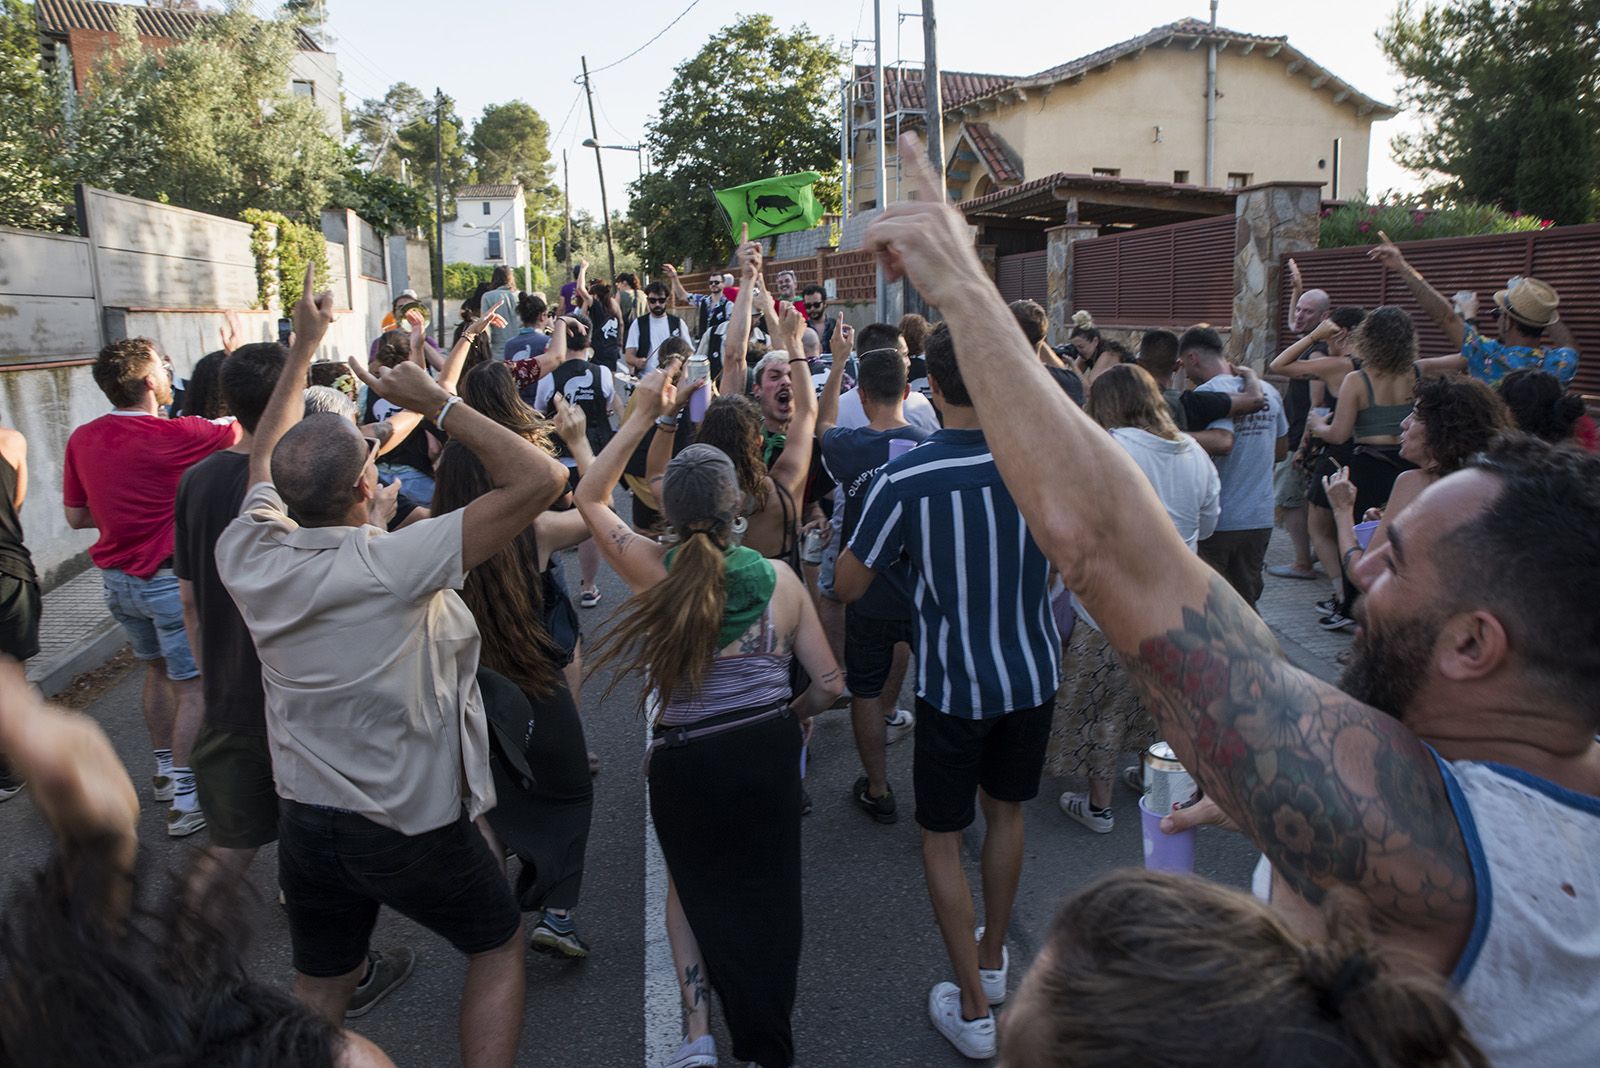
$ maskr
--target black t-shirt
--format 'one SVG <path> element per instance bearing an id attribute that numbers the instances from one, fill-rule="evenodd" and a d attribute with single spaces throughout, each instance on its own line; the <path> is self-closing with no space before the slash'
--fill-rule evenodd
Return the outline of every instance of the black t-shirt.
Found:
<path id="1" fill-rule="evenodd" d="M 191 582 L 201 631 L 200 665 L 207 726 L 233 733 L 258 736 L 266 735 L 261 667 L 252 638 L 231 596 L 217 574 L 213 548 L 223 530 L 238 514 L 247 490 L 249 455 L 224 450 L 214 453 L 185 471 L 177 492 L 173 567 L 178 578 Z"/>
<path id="2" fill-rule="evenodd" d="M 410 467 L 426 475 L 432 475 L 433 469 L 428 447 L 428 436 L 432 431 L 431 421 L 423 419 L 400 444 L 378 458 L 378 463 Z M 369 391 L 362 424 L 381 421 L 402 410 L 397 406 Z"/>
<path id="3" fill-rule="evenodd" d="M 622 340 L 623 323 L 615 316 L 611 315 L 610 307 L 597 300 L 591 304 L 590 313 L 592 325 L 591 361 L 613 372 L 617 370 L 623 353 Z"/>
<path id="4" fill-rule="evenodd" d="M 1298 446 L 1304 435 L 1305 424 L 1311 408 L 1311 379 L 1294 378 L 1290 380 L 1284 396 L 1285 414 L 1289 424 L 1288 435 L 1291 451 Z M 1300 358 L 1305 359 L 1328 356 L 1330 352 L 1325 341 L 1317 341 Z"/>

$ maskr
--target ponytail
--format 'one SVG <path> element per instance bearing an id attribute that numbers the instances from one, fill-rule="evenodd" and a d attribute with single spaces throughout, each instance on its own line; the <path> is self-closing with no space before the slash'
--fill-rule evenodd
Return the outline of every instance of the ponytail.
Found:
<path id="1" fill-rule="evenodd" d="M 645 677 L 640 706 L 653 690 L 663 703 L 682 691 L 698 693 L 712 661 L 719 651 L 718 640 L 725 612 L 726 582 L 724 552 L 716 531 L 696 529 L 687 531 L 674 552 L 666 577 L 652 588 L 627 600 L 612 618 L 616 622 L 590 662 L 590 676 L 615 660 L 622 659 L 629 667 L 614 675 L 606 691 L 607 698 L 621 679 L 642 669 Z"/>

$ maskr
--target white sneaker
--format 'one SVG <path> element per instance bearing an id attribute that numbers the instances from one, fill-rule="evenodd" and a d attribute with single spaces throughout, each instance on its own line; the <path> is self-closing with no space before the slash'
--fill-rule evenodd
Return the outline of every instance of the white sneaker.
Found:
<path id="1" fill-rule="evenodd" d="M 660 1068 L 714 1068 L 718 1063 L 714 1038 L 708 1034 L 692 1042 L 685 1040 L 680 1046 L 673 1058 L 662 1064 Z"/>
<path id="2" fill-rule="evenodd" d="M 174 780 L 170 775 L 152 775 L 152 797 L 155 802 L 170 802 L 174 799 L 176 788 Z"/>
<path id="3" fill-rule="evenodd" d="M 170 808 L 167 817 L 167 834 L 171 837 L 186 837 L 206 828 L 206 819 L 201 809 L 183 810 Z"/>
<path id="4" fill-rule="evenodd" d="M 977 1020 L 965 1020 L 962 1016 L 960 988 L 951 982 L 941 982 L 932 987 L 929 994 L 928 1005 L 930 1019 L 935 1029 L 963 1055 L 974 1060 L 993 1058 L 997 1048 L 995 1019 L 992 1012 Z"/>
<path id="5" fill-rule="evenodd" d="M 1007 996 L 1007 980 L 1009 965 L 1009 949 L 1003 945 L 1002 950 L 1002 966 L 998 969 L 985 969 L 980 966 L 979 973 L 985 995 L 991 1006 L 1002 1004 Z M 981 926 L 976 929 L 975 936 L 976 940 L 981 941 L 987 927 Z"/>
<path id="6" fill-rule="evenodd" d="M 1059 806 L 1065 814 L 1095 833 L 1102 834 L 1110 833 L 1114 828 L 1114 817 L 1108 814 L 1103 815 L 1092 812 L 1087 793 L 1064 792 L 1059 799 Z"/>
<path id="7" fill-rule="evenodd" d="M 886 738 L 886 743 L 891 745 L 907 737 L 913 732 L 916 720 L 913 712 L 906 709 L 897 709 L 892 716 L 885 716 Z"/>

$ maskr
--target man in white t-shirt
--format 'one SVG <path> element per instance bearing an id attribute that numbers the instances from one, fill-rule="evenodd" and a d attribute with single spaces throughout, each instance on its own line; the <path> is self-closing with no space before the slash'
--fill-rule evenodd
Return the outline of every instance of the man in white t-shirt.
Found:
<path id="1" fill-rule="evenodd" d="M 1214 421 L 1205 429 L 1224 431 L 1231 437 L 1227 451 L 1214 457 L 1221 480 L 1221 515 L 1214 533 L 1199 543 L 1199 553 L 1253 608 L 1262 592 L 1264 559 L 1274 520 L 1273 466 L 1288 454 L 1288 424 L 1281 399 L 1274 387 L 1262 382 L 1262 391 L 1267 403 L 1263 410 Z M 1221 338 L 1213 328 L 1197 326 L 1186 331 L 1179 342 L 1180 362 L 1198 392 L 1238 393 L 1245 385 L 1224 360 Z"/>
<path id="2" fill-rule="evenodd" d="M 662 282 L 652 282 L 646 288 L 647 314 L 636 317 L 629 326 L 624 345 L 624 357 L 628 367 L 640 375 L 657 367 L 657 357 L 661 344 L 669 337 L 682 337 L 687 339 L 689 335 L 682 319 L 668 312 L 668 289 Z"/>
<path id="3" fill-rule="evenodd" d="M 910 364 L 907 345 L 898 328 L 892 324 L 874 323 L 862 329 L 856 339 L 857 356 L 879 349 L 896 349 L 909 368 Z M 931 403 L 919 393 L 913 391 L 904 400 L 903 415 L 908 424 L 931 434 L 940 429 L 938 417 Z M 840 397 L 836 426 L 851 429 L 867 426 L 870 421 L 865 414 L 861 396 L 853 389 Z"/>

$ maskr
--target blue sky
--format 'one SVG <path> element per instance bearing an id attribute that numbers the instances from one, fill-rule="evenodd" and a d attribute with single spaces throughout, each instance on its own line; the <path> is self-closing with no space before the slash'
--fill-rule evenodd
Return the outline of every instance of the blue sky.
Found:
<path id="1" fill-rule="evenodd" d="M 403 79 L 430 93 L 437 84 L 456 99 L 461 117 L 470 123 L 486 104 L 521 98 L 536 107 L 551 125 L 553 155 L 569 150 L 573 207 L 598 211 L 600 198 L 593 153 L 580 145 L 590 130 L 578 83 L 581 55 L 587 54 L 591 71 L 607 66 L 646 42 L 688 7 L 690 0 L 604 0 L 598 3 L 554 3 L 549 0 L 513 0 L 509 3 L 443 5 L 434 0 L 328 0 L 333 41 L 351 105 Z M 945 0 L 939 7 L 940 61 L 947 68 L 1027 75 L 1183 17 L 1207 18 L 1207 5 L 1199 0 L 1133 0 L 1120 4 L 1087 3 L 1080 0 L 1010 0 L 1003 4 Z M 746 12 L 769 9 L 782 27 L 802 24 L 848 48 L 853 38 L 871 38 L 872 0 L 834 0 L 755 6 L 730 0 L 701 0 L 680 21 L 631 61 L 593 76 L 601 143 L 638 144 L 676 65 L 699 49 L 708 35 Z M 1293 44 L 1363 92 L 1394 103 L 1399 82 L 1373 37 L 1394 7 L 1394 0 L 1347 0 L 1339 4 L 1284 3 L 1280 0 L 1222 0 L 1218 22 L 1231 29 L 1260 34 L 1287 34 Z M 1415 188 L 1421 183 L 1391 161 L 1388 140 L 1395 131 L 1415 128 L 1405 115 L 1374 126 L 1369 186 L 1374 190 Z M 895 2 L 883 3 L 884 60 L 921 59 L 921 19 L 899 19 Z M 624 183 L 638 174 L 635 155 L 609 151 L 605 157 L 607 189 L 613 208 L 625 201 Z M 919 1 L 900 0 L 897 10 L 921 12 Z M 870 62 L 870 45 L 863 43 L 856 58 Z M 268 0 L 253 0 L 265 12 Z"/>

